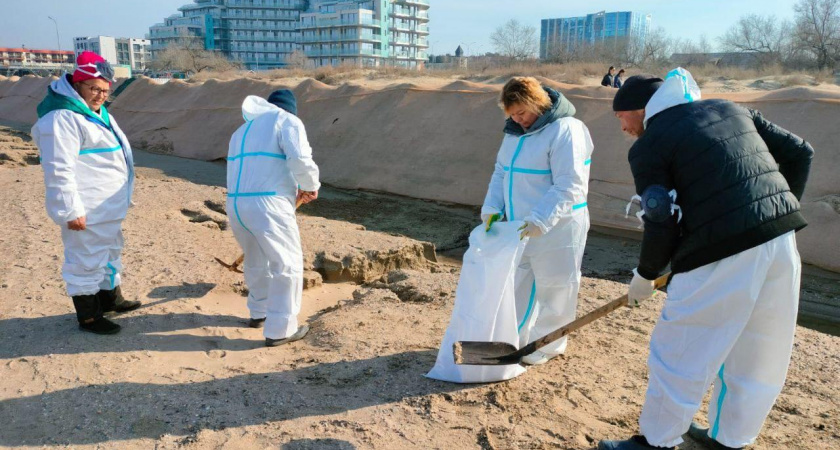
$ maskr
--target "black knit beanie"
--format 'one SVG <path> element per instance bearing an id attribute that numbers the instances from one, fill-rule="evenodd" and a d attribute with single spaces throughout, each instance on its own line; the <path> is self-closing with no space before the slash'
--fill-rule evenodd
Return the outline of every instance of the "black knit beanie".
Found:
<path id="1" fill-rule="evenodd" d="M 663 79 L 650 75 L 636 75 L 627 79 L 614 97 L 613 108 L 614 111 L 628 111 L 644 109 L 650 99 L 663 83 Z"/>
<path id="2" fill-rule="evenodd" d="M 269 102 L 277 106 L 294 115 L 297 115 L 297 108 L 296 101 L 293 91 L 286 89 L 281 89 L 273 92 L 267 99 Z"/>

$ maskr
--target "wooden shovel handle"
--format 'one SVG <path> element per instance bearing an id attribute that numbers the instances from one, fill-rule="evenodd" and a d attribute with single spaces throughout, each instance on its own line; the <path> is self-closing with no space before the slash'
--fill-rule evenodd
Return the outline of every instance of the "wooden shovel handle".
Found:
<path id="1" fill-rule="evenodd" d="M 536 350 L 567 335 L 585 326 L 594 321 L 603 317 L 620 308 L 628 305 L 628 296 L 626 294 L 602 306 L 579 318 L 565 326 L 541 338 L 529 345 L 533 345 Z M 668 273 L 654 280 L 654 290 L 659 289 L 665 286 L 671 274 Z"/>

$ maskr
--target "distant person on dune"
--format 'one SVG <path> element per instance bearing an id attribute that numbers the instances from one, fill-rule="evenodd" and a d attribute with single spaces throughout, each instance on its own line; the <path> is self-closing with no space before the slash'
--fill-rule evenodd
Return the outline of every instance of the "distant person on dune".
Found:
<path id="1" fill-rule="evenodd" d="M 740 448 L 754 443 L 783 386 L 790 361 L 797 318 L 801 266 L 794 233 L 806 226 L 799 202 L 804 193 L 814 151 L 806 141 L 764 119 L 760 113 L 724 100 L 700 100 L 700 90 L 690 73 L 679 67 L 662 79 L 643 75 L 630 77 L 616 95 L 612 106 L 624 132 L 638 138 L 628 152 L 644 229 L 640 258 L 627 294 L 632 307 L 653 296 L 653 282 L 670 265 L 673 276 L 668 289 L 668 295 L 650 341 L 649 376 L 646 398 L 639 423 L 641 434 L 624 441 L 601 441 L 599 450 L 634 450 L 675 447 L 681 443 L 684 432 L 710 449 Z M 691 422 L 712 382 L 714 387 L 708 411 L 709 429 Z"/>
<path id="2" fill-rule="evenodd" d="M 290 90 L 277 90 L 266 99 L 248 95 L 241 108 L 245 122 L 233 135 L 229 145 L 227 179 L 228 196 L 226 208 L 234 235 L 245 254 L 243 269 L 249 291 L 248 302 L 251 318 L 248 325 L 254 328 L 264 327 L 265 345 L 272 347 L 304 338 L 309 329 L 308 325 L 298 326 L 297 316 L 300 312 L 303 286 L 303 257 L 295 210 L 297 204 L 304 204 L 317 199 L 320 186 L 318 166 L 314 162 L 304 126 L 297 116 L 296 98 Z"/>
<path id="3" fill-rule="evenodd" d="M 575 107 L 559 92 L 541 85 L 534 77 L 517 77 L 510 80 L 503 88 L 500 104 L 508 118 L 504 130 L 505 135 L 498 154 L 495 167 L 481 212 L 481 217 L 488 231 L 494 222 L 503 218 L 509 221 L 524 221 L 522 236 L 530 238 L 518 269 L 515 284 L 520 340 L 529 342 L 541 337 L 575 319 L 583 253 L 590 224 L 587 200 L 590 160 L 594 146 L 588 130 L 584 123 L 574 117 Z M 542 364 L 564 352 L 568 341 L 564 337 L 523 358 L 523 362 L 531 365 Z"/>
<path id="4" fill-rule="evenodd" d="M 623 75 L 626 71 L 624 69 L 620 69 L 618 73 L 616 74 L 614 78 L 613 87 L 620 89 L 623 83 Z"/>
<path id="5" fill-rule="evenodd" d="M 608 73 L 604 75 L 603 80 L 602 78 L 601 86 L 608 87 L 613 87 L 614 81 L 615 68 L 614 66 L 610 66 L 608 70 Z"/>
<path id="6" fill-rule="evenodd" d="M 68 293 L 72 298 L 81 330 L 98 334 L 115 334 L 121 326 L 103 317 L 103 313 L 129 311 L 139 307 L 141 302 L 125 300 L 120 289 L 122 271 L 121 254 L 123 246 L 122 223 L 130 206 L 134 183 L 133 157 L 129 142 L 104 105 L 114 81 L 114 69 L 100 56 L 91 52 L 82 52 L 77 59 L 77 67 L 72 75 L 68 74 L 51 83 L 46 96 L 37 109 L 39 119 L 32 129 L 32 136 L 40 150 L 46 187 L 46 207 L 49 217 L 60 226 L 65 258 L 62 271 Z"/>

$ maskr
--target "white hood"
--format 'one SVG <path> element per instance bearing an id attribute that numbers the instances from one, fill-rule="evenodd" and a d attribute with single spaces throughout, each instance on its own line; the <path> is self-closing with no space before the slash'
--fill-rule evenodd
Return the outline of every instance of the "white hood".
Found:
<path id="1" fill-rule="evenodd" d="M 254 120 L 260 116 L 269 113 L 276 113 L 283 110 L 282 109 L 263 98 L 254 95 L 250 95 L 243 101 L 242 110 L 244 119 L 249 122 Z"/>
<path id="2" fill-rule="evenodd" d="M 75 90 L 72 85 L 68 80 L 67 74 L 64 74 L 57 79 L 53 81 L 50 85 L 53 91 L 59 94 L 79 101 L 86 106 L 86 103 L 82 97 Z"/>
<path id="3" fill-rule="evenodd" d="M 644 126 L 647 127 L 648 120 L 657 114 L 665 110 L 678 105 L 694 102 L 701 99 L 701 92 L 699 87 L 689 72 L 680 67 L 668 73 L 663 84 L 650 99 L 645 108 Z"/>

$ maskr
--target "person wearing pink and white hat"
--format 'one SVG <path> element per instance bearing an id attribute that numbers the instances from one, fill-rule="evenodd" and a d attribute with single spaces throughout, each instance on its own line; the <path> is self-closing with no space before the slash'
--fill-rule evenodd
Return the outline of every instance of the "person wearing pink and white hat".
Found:
<path id="1" fill-rule="evenodd" d="M 40 151 L 46 187 L 46 207 L 49 217 L 60 226 L 65 258 L 62 271 L 68 294 L 72 297 L 80 329 L 97 334 L 115 334 L 121 327 L 102 316 L 107 312 L 124 312 L 138 308 L 141 302 L 125 300 L 120 290 L 121 254 L 123 245 L 122 224 L 130 205 L 134 182 L 133 156 L 128 140 L 104 105 L 114 81 L 114 71 L 106 60 L 96 53 L 85 51 L 78 56 L 76 70 L 52 82 L 44 99 L 37 107 L 39 119 L 32 129 L 32 135 Z"/>

